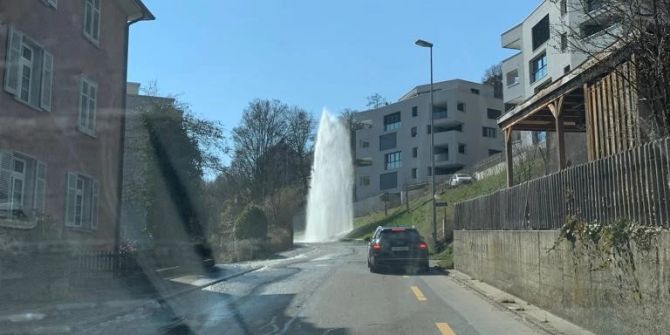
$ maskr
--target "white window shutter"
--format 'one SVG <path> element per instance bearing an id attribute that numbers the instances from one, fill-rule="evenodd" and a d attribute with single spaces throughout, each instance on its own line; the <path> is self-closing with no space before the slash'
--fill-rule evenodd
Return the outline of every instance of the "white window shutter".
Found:
<path id="1" fill-rule="evenodd" d="M 65 226 L 71 227 L 75 226 L 75 203 L 76 185 L 78 176 L 74 173 L 67 173 L 66 183 L 65 212 Z"/>
<path id="2" fill-rule="evenodd" d="M 98 213 L 99 197 L 100 187 L 99 182 L 95 181 L 93 183 L 92 197 L 91 206 L 91 226 L 92 230 L 97 228 L 98 218 Z"/>
<path id="3" fill-rule="evenodd" d="M 89 129 L 91 134 L 95 134 L 96 129 L 97 107 L 97 84 L 95 83 L 89 82 Z"/>
<path id="4" fill-rule="evenodd" d="M 43 214 L 45 209 L 46 182 L 46 163 L 39 161 L 37 161 L 34 198 L 34 208 L 38 214 Z"/>
<path id="5" fill-rule="evenodd" d="M 2 210 L 6 210 L 3 204 L 8 204 L 10 200 L 10 181 L 12 172 L 13 154 L 7 151 L 0 151 L 0 213 L 2 213 Z"/>
<path id="6" fill-rule="evenodd" d="M 43 51 L 42 81 L 40 107 L 47 111 L 51 111 L 52 103 L 53 64 L 53 55 L 46 51 Z"/>
<path id="7" fill-rule="evenodd" d="M 19 63 L 21 55 L 22 39 L 22 34 L 14 29 L 11 25 L 8 30 L 8 39 L 6 61 L 5 74 L 4 89 L 8 92 L 15 95 L 18 94 L 19 80 Z"/>
<path id="8" fill-rule="evenodd" d="M 80 84 L 80 89 L 79 96 L 80 94 L 79 105 L 79 128 L 83 130 L 86 128 L 86 123 L 87 117 L 86 112 L 88 105 L 87 99 L 88 91 L 88 85 L 85 79 L 82 78 Z"/>

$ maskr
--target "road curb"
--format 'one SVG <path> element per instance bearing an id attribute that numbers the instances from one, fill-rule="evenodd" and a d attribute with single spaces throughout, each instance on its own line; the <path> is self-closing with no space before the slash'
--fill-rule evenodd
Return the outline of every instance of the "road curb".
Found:
<path id="1" fill-rule="evenodd" d="M 549 335 L 570 335 L 557 329 L 548 323 L 521 312 L 524 311 L 510 308 L 506 305 L 498 301 L 481 289 L 472 283 L 473 279 L 466 275 L 455 270 L 449 270 L 448 277 L 465 286 L 480 296 L 488 301 L 499 309 L 513 313 L 518 318 L 529 324 L 534 328 L 543 332 Z M 505 292 L 505 294 L 516 299 L 521 300 L 513 295 Z"/>

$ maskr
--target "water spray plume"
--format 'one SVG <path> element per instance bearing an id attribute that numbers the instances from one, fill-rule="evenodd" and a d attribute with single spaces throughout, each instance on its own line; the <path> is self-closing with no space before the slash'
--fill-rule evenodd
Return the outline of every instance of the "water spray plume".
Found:
<path id="1" fill-rule="evenodd" d="M 322 242 L 333 241 L 342 236 L 353 229 L 353 167 L 350 144 L 349 130 L 343 121 L 330 115 L 328 111 L 324 110 L 321 117 L 315 145 L 314 159 L 307 205 L 307 218 L 305 234 L 304 238 L 305 242 Z"/>

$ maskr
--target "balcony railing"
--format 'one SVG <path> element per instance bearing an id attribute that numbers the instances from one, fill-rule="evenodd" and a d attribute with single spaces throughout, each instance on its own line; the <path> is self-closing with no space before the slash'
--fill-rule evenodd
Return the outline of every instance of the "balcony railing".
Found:
<path id="1" fill-rule="evenodd" d="M 435 154 L 435 161 L 437 162 L 441 162 L 448 161 L 449 159 L 449 154 L 447 153 L 438 153 L 440 154 Z"/>

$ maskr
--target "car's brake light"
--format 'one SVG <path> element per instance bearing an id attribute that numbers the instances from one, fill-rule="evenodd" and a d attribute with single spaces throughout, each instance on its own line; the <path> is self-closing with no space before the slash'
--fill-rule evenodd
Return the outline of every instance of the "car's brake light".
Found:
<path id="1" fill-rule="evenodd" d="M 373 249 L 376 250 L 381 250 L 381 245 L 378 243 L 374 243 L 372 246 Z"/>
<path id="2" fill-rule="evenodd" d="M 426 242 L 420 242 L 419 244 L 419 248 L 422 249 L 428 249 L 428 246 Z"/>
<path id="3" fill-rule="evenodd" d="M 407 229 L 403 228 L 392 228 L 392 231 L 397 232 L 404 231 Z"/>

